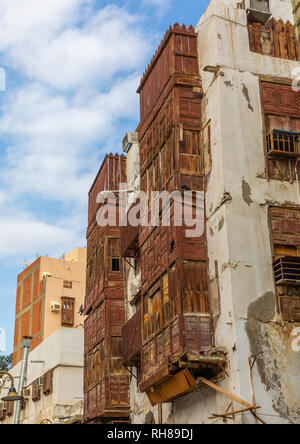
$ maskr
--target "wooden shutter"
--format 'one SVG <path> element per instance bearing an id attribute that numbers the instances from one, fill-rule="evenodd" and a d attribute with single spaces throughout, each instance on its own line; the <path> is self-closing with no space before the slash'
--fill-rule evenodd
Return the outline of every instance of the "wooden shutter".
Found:
<path id="1" fill-rule="evenodd" d="M 75 300 L 74 298 L 70 298 L 62 297 L 62 308 L 61 315 L 62 313 L 61 325 L 65 327 L 72 327 L 74 326 L 75 306 Z"/>
<path id="2" fill-rule="evenodd" d="M 43 394 L 47 396 L 48 395 L 52 393 L 53 393 L 53 370 L 49 370 L 44 376 L 43 385 Z"/>
<path id="3" fill-rule="evenodd" d="M 284 321 L 289 322 L 300 322 L 300 298 L 295 297 L 283 296 L 284 297 L 280 297 L 280 307 L 282 315 Z"/>
<path id="4" fill-rule="evenodd" d="M 33 382 L 32 387 L 32 400 L 33 402 L 37 402 L 40 401 L 41 397 L 41 391 L 37 384 L 37 380 Z"/>

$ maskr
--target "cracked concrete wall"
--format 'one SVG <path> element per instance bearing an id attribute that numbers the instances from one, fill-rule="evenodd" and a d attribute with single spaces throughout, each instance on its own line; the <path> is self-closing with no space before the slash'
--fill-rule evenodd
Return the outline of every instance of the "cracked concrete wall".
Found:
<path id="1" fill-rule="evenodd" d="M 272 265 L 273 261 L 268 223 L 268 203 L 300 205 L 297 184 L 266 179 L 265 164 L 263 119 L 261 105 L 259 75 L 292 79 L 292 71 L 299 63 L 250 52 L 245 10 L 235 9 L 237 1 L 212 0 L 197 28 L 200 67 L 205 95 L 203 101 L 203 126 L 210 124 L 212 167 L 208 180 L 206 203 L 211 292 L 211 302 L 215 326 L 216 346 L 225 346 L 228 352 L 229 366 L 229 376 L 219 385 L 251 403 L 252 396 L 248 358 L 251 354 L 261 353 L 254 368 L 254 391 L 261 413 L 273 416 L 262 416 L 269 423 L 300 423 L 300 396 L 298 379 L 299 375 L 300 355 L 292 345 L 295 338 L 292 333 L 297 325 L 283 325 L 278 314 Z M 231 401 L 222 395 L 207 390 L 192 396 L 191 405 L 187 399 L 176 401 L 174 411 L 174 421 L 183 423 L 190 422 L 206 423 L 210 413 L 224 413 Z M 274 17 L 293 22 L 291 1 L 271 0 L 270 5 Z M 217 76 L 203 71 L 206 65 L 219 66 L 224 75 Z M 236 416 L 236 422 L 251 423 L 256 422 L 250 414 Z"/>

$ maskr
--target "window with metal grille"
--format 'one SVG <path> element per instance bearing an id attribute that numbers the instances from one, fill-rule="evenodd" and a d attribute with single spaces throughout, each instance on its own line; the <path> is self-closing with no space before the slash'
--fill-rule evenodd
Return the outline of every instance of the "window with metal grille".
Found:
<path id="1" fill-rule="evenodd" d="M 75 305 L 75 299 L 71 298 L 62 297 L 61 324 L 62 326 L 67 327 L 73 327 L 74 325 Z"/>
<path id="2" fill-rule="evenodd" d="M 299 139 L 300 133 L 288 131 L 274 129 L 268 133 L 267 138 L 267 149 L 269 157 L 297 157 L 299 154 Z"/>
<path id="3" fill-rule="evenodd" d="M 274 262 L 274 267 L 275 281 L 277 285 L 300 285 L 300 257 L 288 256 L 284 256 L 286 257 L 281 257 Z"/>
<path id="4" fill-rule="evenodd" d="M 294 207 L 273 206 L 269 208 L 270 225 L 274 259 L 273 263 L 277 297 L 278 297 L 279 311 L 284 322 L 291 322 L 295 323 L 300 321 L 300 208 Z"/>

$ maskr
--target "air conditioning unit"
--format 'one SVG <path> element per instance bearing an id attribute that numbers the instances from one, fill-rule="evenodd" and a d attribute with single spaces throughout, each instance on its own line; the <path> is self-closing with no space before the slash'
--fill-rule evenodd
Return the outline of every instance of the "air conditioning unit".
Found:
<path id="1" fill-rule="evenodd" d="M 22 393 L 22 395 L 25 401 L 29 400 L 31 396 L 31 390 L 29 389 L 24 389 Z"/>
<path id="2" fill-rule="evenodd" d="M 48 272 L 44 272 L 42 275 L 43 278 L 52 277 L 52 274 Z"/>
<path id="3" fill-rule="evenodd" d="M 39 377 L 36 381 L 37 388 L 39 388 L 43 387 L 44 381 L 44 377 Z"/>
<path id="4" fill-rule="evenodd" d="M 123 141 L 123 151 L 127 153 L 133 144 L 137 144 L 138 142 L 138 133 L 136 132 L 131 132 L 127 133 Z"/>
<path id="5" fill-rule="evenodd" d="M 248 20 L 248 21 L 255 22 L 259 22 L 263 24 L 273 15 L 270 13 L 269 4 L 269 0 L 243 0 L 243 8 L 246 9 Z"/>
<path id="6" fill-rule="evenodd" d="M 51 302 L 51 306 L 50 311 L 56 313 L 60 312 L 61 310 L 61 304 L 57 302 Z"/>

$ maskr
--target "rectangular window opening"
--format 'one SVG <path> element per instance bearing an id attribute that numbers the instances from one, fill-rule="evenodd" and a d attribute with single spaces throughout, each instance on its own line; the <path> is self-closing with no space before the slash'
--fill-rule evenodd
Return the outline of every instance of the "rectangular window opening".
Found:
<path id="1" fill-rule="evenodd" d="M 120 259 L 118 258 L 112 258 L 112 271 L 115 272 L 119 272 L 120 270 Z"/>

